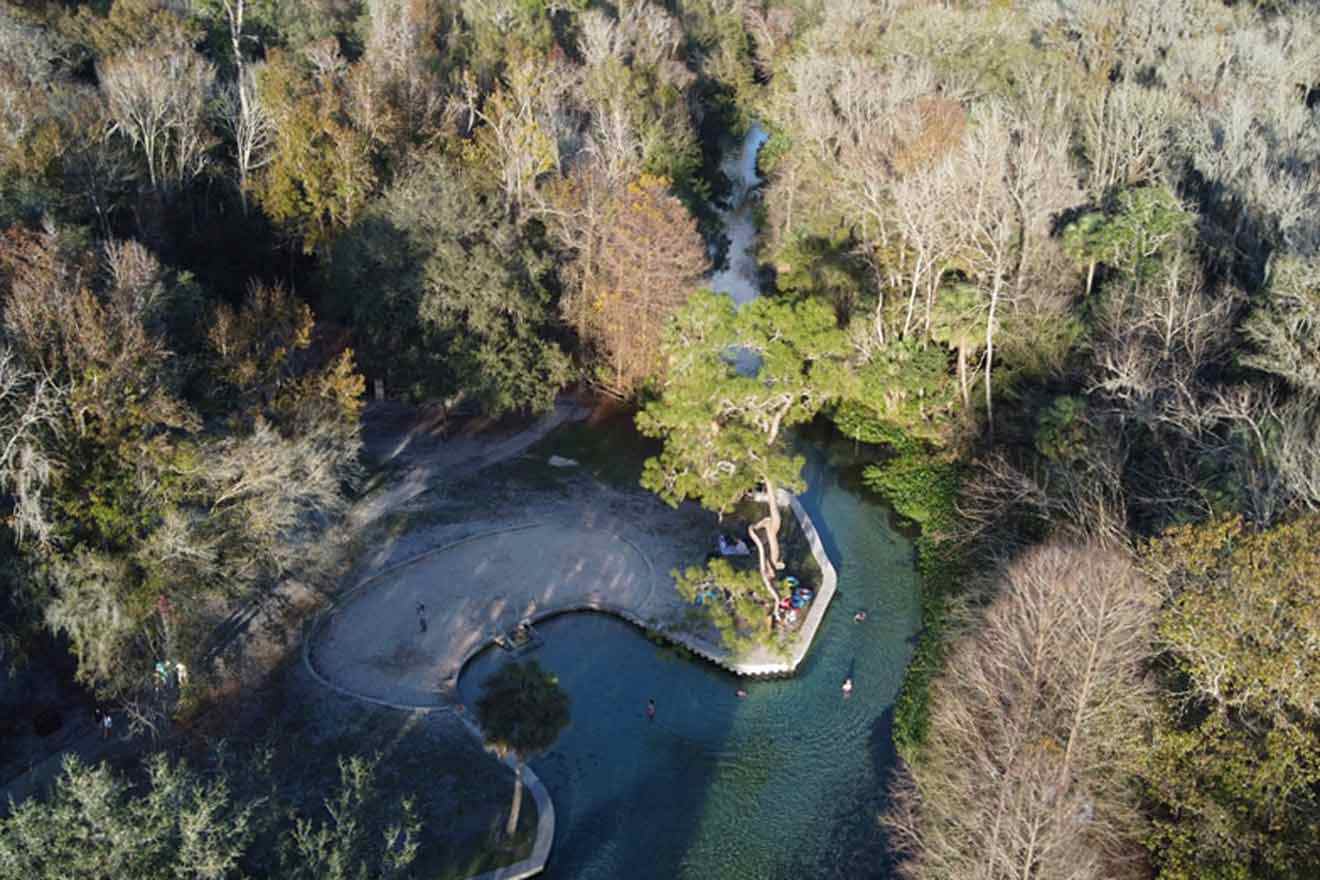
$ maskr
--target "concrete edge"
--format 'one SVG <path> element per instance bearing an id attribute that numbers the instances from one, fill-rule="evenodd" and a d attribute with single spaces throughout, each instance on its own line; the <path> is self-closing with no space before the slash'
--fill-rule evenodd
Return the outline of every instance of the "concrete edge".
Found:
<path id="1" fill-rule="evenodd" d="M 454 712 L 455 704 L 421 705 L 401 704 L 361 694 L 331 682 L 316 669 L 311 657 L 311 645 L 324 623 L 368 585 L 385 576 L 429 557 L 480 538 L 532 529 L 545 524 L 533 522 L 491 531 L 477 533 L 415 555 L 364 578 L 347 591 L 335 597 L 331 604 L 317 614 L 304 636 L 302 648 L 303 665 L 316 681 L 341 696 L 392 709 L 427 714 L 445 712 L 459 718 L 466 729 L 484 746 L 484 738 L 475 722 L 464 713 Z M 555 814 L 552 800 L 540 779 L 529 765 L 523 764 L 524 786 L 531 792 L 538 811 L 537 831 L 531 854 L 527 859 L 468 878 L 468 880 L 523 880 L 541 873 L 547 863 L 554 838 Z M 510 757 L 500 757 L 501 762 L 513 769 L 515 765 Z M 487 642 L 476 650 L 482 650 L 494 642 Z M 476 654 L 475 650 L 463 663 Z"/>
<path id="2" fill-rule="evenodd" d="M 397 703 L 359 693 L 331 682 L 316 669 L 311 657 L 312 645 L 317 635 L 327 621 L 367 586 L 386 576 L 430 557 L 482 538 L 528 530 L 545 525 L 539 522 L 532 522 L 495 530 L 475 533 L 455 541 L 422 552 L 385 568 L 364 578 L 348 590 L 334 597 L 330 604 L 315 616 L 303 638 L 302 657 L 306 669 L 319 683 L 342 696 L 385 707 L 405 711 L 452 711 L 452 705 L 410 704 Z M 477 652 L 464 658 L 463 664 Z"/>
<path id="3" fill-rule="evenodd" d="M 735 675 L 746 677 L 782 676 L 794 673 L 806 655 L 837 588 L 837 575 L 812 520 L 796 497 L 780 489 L 780 506 L 789 506 L 798 519 L 822 575 L 822 583 L 794 647 L 790 662 L 763 664 L 737 663 L 693 638 L 664 631 L 630 610 L 601 601 L 574 603 L 540 610 L 529 618 L 533 623 L 568 612 L 593 612 L 609 614 L 679 646 Z M 372 574 L 339 596 L 315 617 L 304 638 L 302 656 L 305 668 L 319 683 L 341 696 L 397 710 L 427 713 L 446 712 L 460 718 L 465 728 L 482 744 L 485 740 L 472 717 L 454 710 L 457 704 L 417 705 L 396 703 L 354 692 L 331 682 L 316 669 L 311 659 L 311 644 L 325 622 L 367 585 L 405 567 L 477 539 L 540 527 L 545 523 L 535 522 L 470 535 L 451 543 L 428 550 Z M 475 876 L 467 880 L 523 880 L 541 873 L 547 864 L 554 837 L 555 814 L 552 800 L 542 782 L 528 764 L 523 765 L 524 784 L 532 794 L 538 809 L 538 828 L 531 855 L 522 861 Z M 655 568 L 649 556 L 627 537 L 619 535 L 647 563 L 652 589 L 644 603 L 648 603 L 655 590 Z M 475 656 L 495 644 L 491 639 L 477 646 L 460 661 L 457 676 Z M 511 757 L 500 758 L 511 769 L 515 766 Z"/>
<path id="4" fill-rule="evenodd" d="M 523 784 L 532 796 L 538 809 L 538 822 L 536 835 L 531 852 L 527 859 L 471 877 L 467 880 L 523 880 L 541 873 L 547 864 L 554 837 L 556 819 L 553 803 L 544 785 L 529 764 L 523 764 Z M 480 730 L 473 719 L 463 714 L 462 720 L 465 727 L 480 742 L 485 742 Z M 513 771 L 516 767 L 514 759 L 506 756 L 499 759 Z"/>
<path id="5" fill-rule="evenodd" d="M 825 550 L 815 525 L 797 498 L 781 490 L 780 499 L 786 497 L 808 541 L 813 556 L 822 574 L 821 586 L 808 614 L 794 649 L 791 665 L 794 672 L 804 659 L 837 589 L 837 573 Z"/>

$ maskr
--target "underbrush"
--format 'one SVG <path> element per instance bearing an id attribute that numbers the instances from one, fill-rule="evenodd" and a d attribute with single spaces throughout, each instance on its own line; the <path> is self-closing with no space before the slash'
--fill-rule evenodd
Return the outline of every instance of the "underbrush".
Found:
<path id="1" fill-rule="evenodd" d="M 961 476 L 957 463 L 942 458 L 915 441 L 898 443 L 895 457 L 865 469 L 864 484 L 892 505 L 897 515 L 921 529 L 915 540 L 918 574 L 920 579 L 921 627 L 914 653 L 895 704 L 893 735 L 897 750 L 905 761 L 913 760 L 929 735 L 929 684 L 943 667 L 949 640 L 950 609 L 965 574 L 965 561 L 959 548 L 949 535 L 957 513 L 955 507 Z"/>

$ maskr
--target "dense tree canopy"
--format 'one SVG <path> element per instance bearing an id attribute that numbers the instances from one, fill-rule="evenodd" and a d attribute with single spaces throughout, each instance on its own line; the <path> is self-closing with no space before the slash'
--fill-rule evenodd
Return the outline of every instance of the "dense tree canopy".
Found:
<path id="1" fill-rule="evenodd" d="M 6 663 L 42 642 L 73 654 L 81 681 L 132 706 L 144 694 L 153 660 L 183 658 L 209 676 L 219 622 L 289 578 L 322 579 L 359 480 L 363 392 L 495 417 L 543 412 L 574 382 L 635 404 L 640 431 L 664 441 L 643 482 L 671 504 L 690 498 L 721 514 L 747 498 L 803 487 L 793 429 L 820 418 L 859 443 L 868 485 L 918 525 L 925 630 L 893 724 L 907 761 L 895 823 L 912 876 L 1302 877 L 1317 873 L 1314 512 L 1320 508 L 1319 19 L 1309 2 L 1098 0 L 931 3 L 924 0 L 459 0 L 11 0 L 0 5 L 0 634 Z M 232 875 L 247 813 L 209 782 L 152 776 L 183 813 L 173 819 L 107 774 L 74 769 L 41 813 L 23 814 L 1 839 L 49 874 L 37 850 L 118 861 L 124 874 Z M 750 200 L 760 298 L 744 307 L 698 289 L 727 246 L 719 217 L 736 193 L 722 166 L 753 120 L 768 133 Z M 725 634 L 741 632 L 777 587 L 779 508 L 772 502 L 750 533 L 761 552 L 758 584 L 723 568 L 678 573 L 688 599 L 722 581 L 763 595 L 722 609 Z M 331 875 L 378 862 L 332 852 L 330 837 L 379 856 L 358 832 L 304 820 L 284 854 L 287 871 Z M 206 865 L 194 868 L 182 825 L 224 815 Z M 119 811 L 111 841 L 82 842 L 80 803 Z"/>
<path id="2" fill-rule="evenodd" d="M 551 294 L 547 287 L 548 263 L 526 231 L 510 220 L 497 197 L 477 190 L 454 163 L 432 159 L 402 179 L 334 245 L 329 271 L 337 305 L 363 337 L 365 362 L 395 391 L 415 398 L 471 396 L 492 412 L 546 409 L 567 379 L 570 365 L 555 339 Z"/>
<path id="3" fill-rule="evenodd" d="M 359 758 L 341 760 L 339 787 L 324 805 L 331 819 L 320 820 L 291 809 L 277 797 L 232 791 L 224 773 L 205 773 L 158 755 L 149 761 L 141 783 L 103 766 L 88 767 L 71 758 L 66 761 L 48 800 L 28 800 L 0 821 L 0 876 L 3 880 L 72 878 L 84 880 L 122 874 L 152 880 L 185 877 L 214 880 L 252 876 L 349 879 L 405 877 L 416 856 L 419 827 L 408 801 L 391 805 L 384 820 L 372 814 L 376 771 L 373 763 Z M 279 867 L 263 861 L 271 850 L 279 853 Z"/>
<path id="4" fill-rule="evenodd" d="M 780 520 L 778 490 L 800 491 L 803 457 L 791 454 L 786 429 L 812 419 L 825 403 L 840 396 L 848 381 L 844 363 L 844 337 L 827 305 L 811 300 L 795 303 L 759 299 L 738 310 L 726 295 L 700 292 L 675 316 L 665 339 L 666 375 L 661 396 L 639 412 L 638 426 L 642 433 L 664 439 L 663 452 L 646 462 L 642 483 L 673 505 L 692 497 L 709 509 L 723 513 L 758 489 L 766 492 L 767 517 L 748 531 L 760 554 L 762 578 L 777 607 L 778 597 L 772 582 L 782 565 L 778 543 Z"/>

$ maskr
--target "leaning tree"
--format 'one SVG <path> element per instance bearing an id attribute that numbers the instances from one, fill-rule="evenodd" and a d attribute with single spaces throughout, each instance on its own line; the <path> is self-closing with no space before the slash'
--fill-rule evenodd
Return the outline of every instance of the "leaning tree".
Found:
<path id="1" fill-rule="evenodd" d="M 662 453 L 646 462 L 642 483 L 675 507 L 689 497 L 721 515 L 762 488 L 768 515 L 748 528 L 750 538 L 757 547 L 762 581 L 778 607 L 778 596 L 771 582 L 782 567 L 778 541 L 780 522 L 777 489 L 801 490 L 803 458 L 792 454 L 785 435 L 788 427 L 811 420 L 825 403 L 842 395 L 849 377 L 845 362 L 846 339 L 829 307 L 813 299 L 796 302 L 759 298 L 737 310 L 729 296 L 705 291 L 696 293 L 671 324 L 664 345 L 667 367 L 662 396 L 645 407 L 636 420 L 642 434 L 664 438 Z"/>
<path id="2" fill-rule="evenodd" d="M 512 756 L 514 760 L 515 786 L 511 811 L 505 835 L 511 839 L 517 829 L 522 797 L 522 774 L 524 762 L 551 747 L 569 721 L 570 697 L 559 686 L 557 677 L 545 672 L 535 660 L 524 663 L 511 663 L 502 668 L 483 684 L 483 693 L 475 705 L 486 743 L 502 756 Z"/>

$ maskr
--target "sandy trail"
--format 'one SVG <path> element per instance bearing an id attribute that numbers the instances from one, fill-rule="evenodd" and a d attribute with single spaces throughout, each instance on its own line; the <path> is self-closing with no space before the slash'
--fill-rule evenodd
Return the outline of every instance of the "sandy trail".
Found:
<path id="1" fill-rule="evenodd" d="M 642 615 L 674 611 L 674 591 L 665 589 L 657 600 L 656 577 L 644 552 L 623 535 L 626 524 L 607 513 L 581 508 L 561 511 L 551 519 L 469 538 L 388 572 L 364 586 L 330 617 L 316 635 L 312 660 L 319 672 L 341 687 L 371 698 L 412 705 L 436 705 L 447 702 L 464 660 L 495 636 L 546 610 L 593 604 L 625 607 Z"/>
<path id="2" fill-rule="evenodd" d="M 588 410 L 566 399 L 560 399 L 553 408 L 528 427 L 501 436 L 484 433 L 441 438 L 427 420 L 416 419 L 402 430 L 394 430 L 364 427 L 364 447 L 383 465 L 400 465 L 403 472 L 390 480 L 387 487 L 369 495 L 354 506 L 349 515 L 349 528 L 361 528 L 393 510 L 397 510 L 435 486 L 438 481 L 453 482 L 461 481 L 487 467 L 520 455 L 560 425 L 585 418 L 590 414 Z"/>

